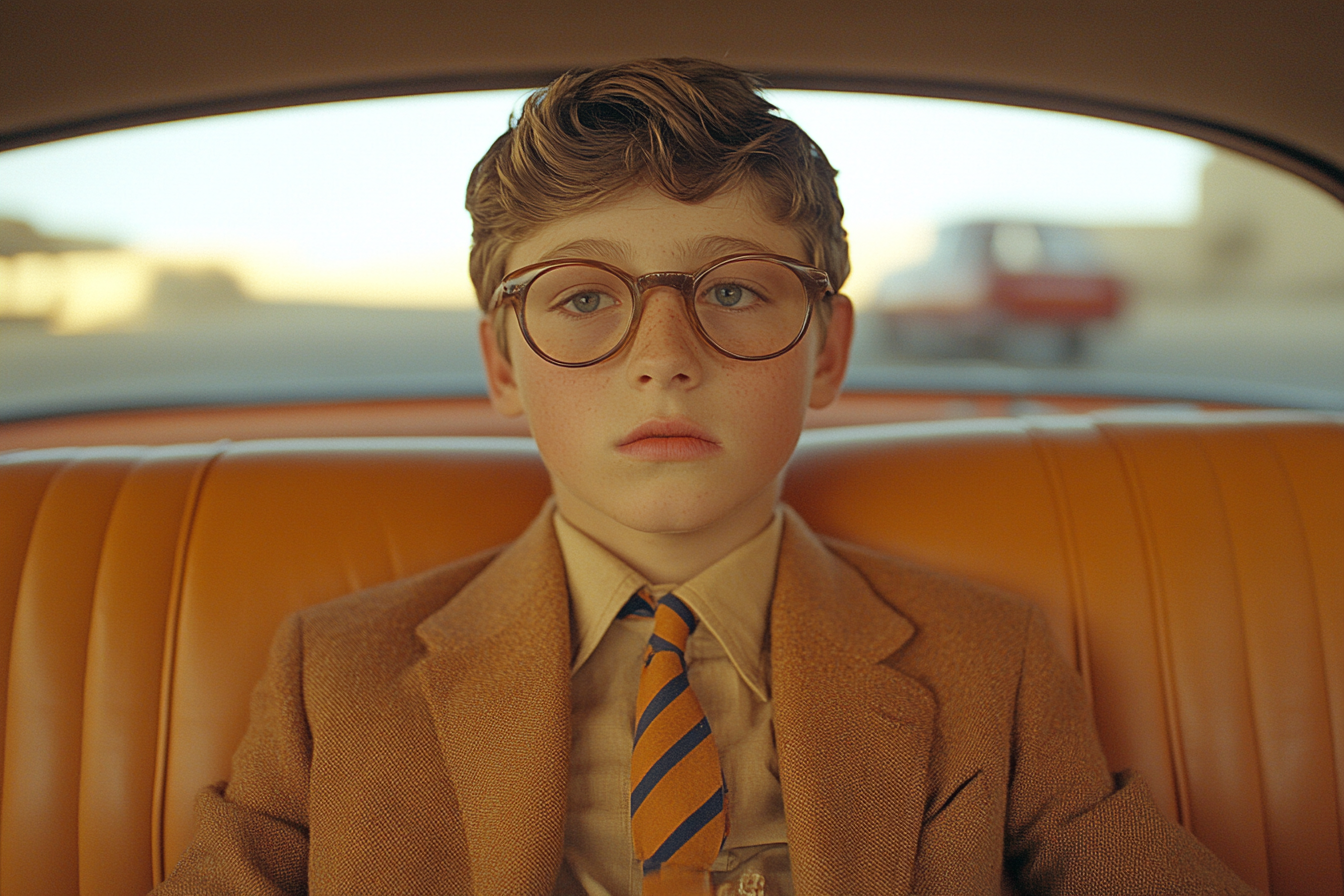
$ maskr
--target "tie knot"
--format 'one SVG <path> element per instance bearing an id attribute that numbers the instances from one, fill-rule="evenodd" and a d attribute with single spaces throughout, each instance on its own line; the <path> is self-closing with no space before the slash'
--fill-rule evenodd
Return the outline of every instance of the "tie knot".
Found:
<path id="1" fill-rule="evenodd" d="M 671 649 L 679 653 L 684 653 L 689 636 L 697 627 L 698 621 L 693 612 L 674 594 L 668 593 L 658 600 L 654 617 L 655 621 L 653 634 L 650 640 L 650 646 L 654 652 Z"/>
<path id="2" fill-rule="evenodd" d="M 698 618 L 673 592 L 656 599 L 648 587 L 642 587 L 625 603 L 617 617 L 622 619 L 634 616 L 655 619 L 654 628 L 645 657 L 646 661 L 654 653 L 661 651 L 671 651 L 683 655 L 689 636 L 698 626 Z"/>

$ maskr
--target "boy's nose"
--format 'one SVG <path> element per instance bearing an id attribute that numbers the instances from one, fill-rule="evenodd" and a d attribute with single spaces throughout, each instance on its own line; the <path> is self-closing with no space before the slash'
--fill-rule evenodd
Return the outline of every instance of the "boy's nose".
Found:
<path id="1" fill-rule="evenodd" d="M 629 348 L 628 368 L 633 381 L 646 383 L 691 385 L 699 381 L 702 373 L 703 347 L 688 314 L 683 298 L 677 290 L 665 287 L 649 289 L 645 294 L 641 317 Z"/>

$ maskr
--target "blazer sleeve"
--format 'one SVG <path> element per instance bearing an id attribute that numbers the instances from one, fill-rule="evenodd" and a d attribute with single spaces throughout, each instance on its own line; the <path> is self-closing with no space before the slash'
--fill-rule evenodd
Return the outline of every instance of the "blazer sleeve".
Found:
<path id="1" fill-rule="evenodd" d="M 1133 771 L 1110 776 L 1078 677 L 1053 648 L 1044 614 L 1033 607 L 1027 626 L 1013 731 L 1013 757 L 1006 816 L 1005 866 L 1026 893 L 1110 893 L 1251 894 L 1255 893 L 1188 832 L 1167 820 L 1156 806 L 1144 781 Z"/>
<path id="2" fill-rule="evenodd" d="M 209 896 L 244 892 L 277 896 L 307 893 L 308 843 L 308 799 L 312 741 L 304 706 L 302 617 L 294 615 L 281 626 L 274 639 L 267 670 L 253 692 L 250 726 L 234 757 L 231 781 L 208 786 L 195 801 L 198 829 L 195 838 L 165 881 L 154 892 L 155 896 Z"/>

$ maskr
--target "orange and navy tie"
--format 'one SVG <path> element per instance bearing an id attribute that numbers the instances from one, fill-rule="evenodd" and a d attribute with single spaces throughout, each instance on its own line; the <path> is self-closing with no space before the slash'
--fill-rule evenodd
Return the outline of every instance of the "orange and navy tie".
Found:
<path id="1" fill-rule="evenodd" d="M 620 615 L 653 616 L 655 626 L 645 651 L 636 707 L 636 727 L 632 759 L 630 812 L 635 850 L 646 876 L 645 893 L 656 879 L 689 873 L 707 881 L 707 872 L 719 854 L 728 833 L 726 790 L 715 742 L 703 710 L 690 687 L 685 658 L 687 640 L 699 621 L 681 600 L 670 593 L 656 600 L 643 588 L 623 608 Z"/>

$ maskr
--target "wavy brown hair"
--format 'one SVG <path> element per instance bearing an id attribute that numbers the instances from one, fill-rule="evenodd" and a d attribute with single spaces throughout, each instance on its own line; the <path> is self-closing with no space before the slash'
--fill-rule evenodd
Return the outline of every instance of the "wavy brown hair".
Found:
<path id="1" fill-rule="evenodd" d="M 746 187 L 755 191 L 778 221 L 796 227 L 811 258 L 803 259 L 825 270 L 837 290 L 850 273 L 848 247 L 834 170 L 821 150 L 796 123 L 775 114 L 776 107 L 762 97 L 763 79 L 718 63 L 685 58 L 641 60 L 585 72 L 570 72 L 529 96 L 506 130 L 477 164 L 469 180 L 466 203 L 474 225 L 469 271 L 483 309 L 502 280 L 509 249 L 544 225 L 595 206 L 630 189 L 646 185 L 677 201 L 699 203 L 726 189 Z"/>

